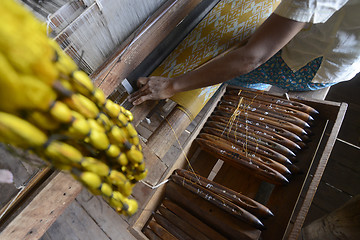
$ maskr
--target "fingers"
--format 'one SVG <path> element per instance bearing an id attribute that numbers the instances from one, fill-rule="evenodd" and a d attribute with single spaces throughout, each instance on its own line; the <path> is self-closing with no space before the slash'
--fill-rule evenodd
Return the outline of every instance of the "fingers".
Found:
<path id="1" fill-rule="evenodd" d="M 139 89 L 135 92 L 128 96 L 127 100 L 131 102 L 133 102 L 145 94 L 150 90 L 148 90 L 148 86 L 145 84 L 148 82 L 148 78 L 146 77 L 140 77 L 139 79 L 138 77 L 137 85 Z"/>
<path id="2" fill-rule="evenodd" d="M 134 105 L 138 105 L 145 101 L 150 100 L 155 100 L 164 99 L 169 97 L 173 95 L 169 94 L 168 95 L 167 88 L 168 78 L 158 77 L 140 77 L 137 82 L 137 84 L 139 88 L 139 90 L 132 94 L 128 97 L 128 101 L 132 102 Z"/>
<path id="3" fill-rule="evenodd" d="M 146 101 L 151 99 L 151 97 L 150 97 L 151 95 L 146 95 L 141 97 L 140 97 L 137 99 L 133 101 L 133 105 L 138 105 Z"/>
<path id="4" fill-rule="evenodd" d="M 148 100 L 152 99 L 152 94 L 148 91 L 142 91 L 140 90 L 129 96 L 128 100 L 134 105 L 138 105 Z"/>
<path id="5" fill-rule="evenodd" d="M 139 77 L 137 83 L 138 88 L 142 88 L 149 80 L 149 78 L 147 77 Z"/>
<path id="6" fill-rule="evenodd" d="M 137 91 L 133 93 L 128 97 L 128 101 L 129 101 L 133 103 L 138 99 L 145 95 L 150 94 L 150 91 L 149 91 L 147 86 L 146 85 Z"/>

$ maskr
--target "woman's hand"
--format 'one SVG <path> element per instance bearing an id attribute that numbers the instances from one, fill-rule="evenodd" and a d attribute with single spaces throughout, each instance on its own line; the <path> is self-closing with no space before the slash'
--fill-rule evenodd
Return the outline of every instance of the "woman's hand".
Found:
<path id="1" fill-rule="evenodd" d="M 148 100 L 156 100 L 165 99 L 171 97 L 175 94 L 173 87 L 172 79 L 171 78 L 167 78 L 154 76 L 155 77 L 140 77 L 137 82 L 137 83 L 139 90 L 129 96 L 128 99 L 131 102 L 135 105 L 138 105 Z"/>

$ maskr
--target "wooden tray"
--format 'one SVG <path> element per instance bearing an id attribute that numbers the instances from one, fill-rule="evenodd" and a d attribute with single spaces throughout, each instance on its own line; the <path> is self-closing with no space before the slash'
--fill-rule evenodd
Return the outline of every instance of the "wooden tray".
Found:
<path id="1" fill-rule="evenodd" d="M 191 142 L 184 150 L 189 160 L 194 171 L 202 176 L 213 179 L 214 181 L 254 199 L 265 205 L 274 213 L 275 216 L 263 221 L 267 229 L 262 231 L 261 235 L 262 239 L 297 239 L 323 173 L 335 142 L 347 108 L 347 104 L 320 100 L 302 99 L 300 101 L 316 109 L 320 113 L 316 120 L 316 125 L 312 128 L 313 134 L 307 148 L 300 152 L 297 156 L 298 161 L 296 164 L 304 173 L 292 176 L 289 184 L 285 186 L 276 186 L 263 182 L 243 171 L 232 167 L 225 163 L 221 165 L 216 158 L 202 151 L 196 142 Z M 156 190 L 137 220 L 130 228 L 131 232 L 139 239 L 147 239 L 141 230 L 146 224 L 150 217 L 152 212 L 160 205 L 165 195 L 165 185 Z M 187 161 L 183 154 L 175 162 L 172 169 L 181 168 L 188 169 Z M 192 139 L 194 139 L 206 121 L 206 117 L 200 124 Z M 223 95 L 223 90 L 219 95 Z M 171 170 L 167 176 L 171 175 Z"/>

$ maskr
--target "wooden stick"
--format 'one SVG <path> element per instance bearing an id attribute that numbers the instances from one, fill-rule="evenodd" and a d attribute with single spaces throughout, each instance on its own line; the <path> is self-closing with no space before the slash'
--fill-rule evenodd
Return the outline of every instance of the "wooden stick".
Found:
<path id="1" fill-rule="evenodd" d="M 165 120 L 163 120 L 159 126 L 152 134 L 148 139 L 147 145 L 160 159 L 165 155 L 172 145 L 176 140 L 176 137 L 181 135 L 182 133 L 187 127 L 191 122 L 191 120 L 183 111 L 176 107 L 168 115 Z"/>
<path id="2" fill-rule="evenodd" d="M 256 107 L 251 105 L 240 99 L 241 103 L 223 100 L 222 101 L 221 100 L 219 105 L 230 106 L 235 107 L 235 108 L 239 106 L 241 110 L 245 111 L 249 111 L 253 112 L 267 116 L 269 116 L 283 120 L 294 124 L 302 128 L 310 128 L 309 124 L 303 120 L 291 115 L 279 113 L 272 111 L 267 110 L 269 109 L 264 109 L 260 107 Z"/>
<path id="3" fill-rule="evenodd" d="M 195 194 L 176 184 L 172 180 L 166 184 L 166 189 L 165 193 L 168 198 L 183 208 L 187 210 L 192 214 L 211 227 L 223 235 L 228 239 L 239 239 L 250 240 L 259 239 L 261 231 L 256 229 L 249 225 L 218 208 L 214 207 L 214 205 L 206 201 Z"/>
<path id="4" fill-rule="evenodd" d="M 245 96 L 246 96 L 250 98 L 256 98 L 256 99 L 276 104 L 284 106 L 291 108 L 311 114 L 318 114 L 319 112 L 313 108 L 309 106 L 299 102 L 278 97 L 266 94 L 265 95 L 263 91 L 255 90 L 251 90 L 244 88 L 237 87 L 231 86 L 227 86 L 227 90 L 225 94 L 227 95 L 240 96 L 238 97 Z"/>
<path id="5" fill-rule="evenodd" d="M 294 142 L 298 144 L 304 140 L 295 134 L 285 129 L 277 127 L 273 125 L 262 122 L 249 119 L 243 116 L 237 116 L 233 121 L 234 124 L 238 124 L 240 123 L 253 126 L 269 132 L 270 133 L 275 133 Z M 217 121 L 224 122 L 228 123 L 231 117 L 229 114 L 222 114 L 222 115 L 214 113 L 209 119 L 212 120 Z"/>
<path id="6" fill-rule="evenodd" d="M 178 205 L 168 199 L 164 199 L 162 203 L 165 207 L 171 211 L 184 220 L 192 224 L 192 226 L 212 240 L 227 240 L 223 236 L 194 216 L 187 211 L 182 208 Z"/>
<path id="7" fill-rule="evenodd" d="M 237 152 L 245 157 L 249 157 L 252 161 L 258 162 L 259 164 L 263 164 L 273 169 L 283 175 L 286 176 L 290 175 L 292 173 L 285 166 L 269 158 L 259 155 L 254 152 L 250 151 L 242 146 L 235 145 L 232 143 L 220 137 L 210 134 L 204 133 L 198 134 L 198 138 L 208 140 L 215 142 L 216 142 L 222 145 L 226 145 L 229 148 L 236 150 Z"/>
<path id="8" fill-rule="evenodd" d="M 264 229 L 264 226 L 260 220 L 256 217 L 250 213 L 222 197 L 217 195 L 210 191 L 180 176 L 176 175 L 172 175 L 171 178 L 174 182 L 190 191 L 194 193 L 213 204 L 219 208 L 227 212 L 237 218 L 259 229 Z"/>
<path id="9" fill-rule="evenodd" d="M 259 217 L 268 217 L 273 216 L 273 213 L 265 206 L 248 197 L 215 182 L 201 176 L 192 172 L 182 169 L 178 169 L 174 172 L 179 175 L 206 188 L 215 193 L 224 197 L 235 204 L 236 204 Z"/>
<path id="10" fill-rule="evenodd" d="M 146 227 L 146 228 L 143 229 L 143 233 L 150 239 L 148 240 L 163 240 L 163 239 L 156 235 L 151 229 Z"/>
<path id="11" fill-rule="evenodd" d="M 232 116 L 234 113 L 238 116 L 235 117 L 238 117 L 242 115 L 246 118 L 249 118 L 257 121 L 261 121 L 278 127 L 283 128 L 294 133 L 300 137 L 303 135 L 307 135 L 308 133 L 306 130 L 294 124 L 271 117 L 247 111 L 243 111 L 235 112 L 237 110 L 233 107 L 227 106 L 219 106 L 214 110 L 217 111 L 223 112 L 227 113 L 230 113 Z"/>
<path id="12" fill-rule="evenodd" d="M 273 138 L 269 137 L 270 140 L 273 139 L 279 143 L 282 143 L 287 147 L 293 151 L 297 151 L 301 149 L 303 145 L 301 146 L 300 147 L 299 143 L 285 137 L 273 131 L 266 129 L 264 129 L 254 124 L 249 124 L 245 121 L 240 119 L 236 119 L 235 121 L 231 121 L 229 118 L 218 116 L 212 116 L 207 120 L 221 123 L 226 125 L 227 128 L 235 129 L 239 128 L 252 129 L 257 132 L 263 132 L 265 136 L 273 136 Z"/>
<path id="13" fill-rule="evenodd" d="M 276 125 L 281 127 L 290 126 L 300 134 L 303 133 L 308 134 L 312 133 L 311 132 L 309 127 L 305 127 L 299 126 L 287 120 L 285 120 L 275 117 L 253 111 L 246 110 L 246 109 L 238 108 L 228 105 L 221 105 L 219 104 L 218 108 L 221 109 L 226 109 L 224 110 L 229 111 L 233 114 L 240 115 L 242 114 L 246 116 L 248 115 L 252 115 L 257 116 L 264 120 L 265 121 L 269 121 Z"/>
<path id="14" fill-rule="evenodd" d="M 293 152 L 297 152 L 302 149 L 299 145 L 294 142 L 275 133 L 272 133 L 262 129 L 255 126 L 249 126 L 249 125 L 238 122 L 235 126 L 230 126 L 229 121 L 225 122 L 221 121 L 216 122 L 214 121 L 208 121 L 209 123 L 214 122 L 219 125 L 223 126 L 223 128 L 221 128 L 228 132 L 232 130 L 237 132 L 239 130 L 245 133 L 260 137 L 274 142 L 284 146 Z"/>
<path id="15" fill-rule="evenodd" d="M 208 140 L 197 138 L 196 141 L 204 151 L 206 151 L 236 167 L 246 170 L 257 177 L 272 184 L 281 185 L 289 182 L 285 177 L 275 170 L 248 157 L 241 155 L 232 149 L 224 145 L 220 145 L 214 142 Z"/>
<path id="16" fill-rule="evenodd" d="M 245 96 L 242 96 L 244 100 L 242 100 L 244 104 L 248 104 L 255 107 L 269 110 L 270 111 L 277 112 L 283 114 L 288 114 L 294 116 L 307 122 L 311 122 L 315 119 L 312 116 L 307 113 L 294 109 L 283 106 L 277 104 L 260 101 L 255 98 L 249 98 Z M 237 103 L 239 99 L 238 98 L 237 96 L 228 95 L 224 95 L 222 99 L 226 101 Z"/>
<path id="17" fill-rule="evenodd" d="M 262 129 L 269 130 L 267 131 L 274 132 L 293 141 L 297 143 L 302 142 L 304 139 L 300 137 L 294 133 L 283 128 L 278 127 L 274 125 L 269 124 L 262 121 L 257 121 L 253 119 L 247 118 L 247 116 L 239 115 L 238 115 L 234 121 L 236 124 L 236 122 L 240 122 L 248 124 L 254 126 L 254 125 Z M 217 117 L 222 118 L 226 120 L 228 122 L 231 116 L 229 113 L 219 112 L 214 112 L 212 116 L 210 117 L 219 118 Z"/>
<path id="18" fill-rule="evenodd" d="M 170 233 L 176 238 L 180 240 L 192 240 L 192 238 L 186 234 L 181 230 L 170 222 L 164 217 L 161 215 L 157 213 L 154 213 L 153 215 L 155 220 Z"/>
<path id="19" fill-rule="evenodd" d="M 281 154 L 265 146 L 249 141 L 245 139 L 239 138 L 232 133 L 226 133 L 223 131 L 219 129 L 208 127 L 204 127 L 202 130 L 203 133 L 208 133 L 216 136 L 221 137 L 230 142 L 251 151 L 255 152 L 259 154 L 270 158 L 278 162 L 287 166 L 292 164 L 292 163 L 288 158 Z"/>
<path id="20" fill-rule="evenodd" d="M 149 222 L 149 225 L 151 229 L 152 229 L 154 233 L 162 239 L 165 240 L 177 240 L 177 238 L 175 237 L 159 224 L 153 220 Z"/>
<path id="21" fill-rule="evenodd" d="M 233 134 L 240 138 L 242 138 L 267 147 L 274 150 L 275 151 L 282 154 L 287 157 L 292 157 L 296 156 L 295 153 L 286 147 L 280 144 L 266 138 L 262 136 L 260 136 L 256 134 L 241 128 L 234 130 L 227 131 L 223 128 L 227 126 L 216 122 L 208 121 L 205 126 L 219 129 L 224 131 L 224 133 L 228 132 Z"/>
<path id="22" fill-rule="evenodd" d="M 188 222 L 185 221 L 178 216 L 173 213 L 169 210 L 162 206 L 161 205 L 158 209 L 158 210 L 164 218 L 165 218 L 189 236 L 197 240 L 209 240 L 209 238 L 204 235 L 204 234 L 200 232 L 195 228 L 193 227 L 192 223 Z"/>

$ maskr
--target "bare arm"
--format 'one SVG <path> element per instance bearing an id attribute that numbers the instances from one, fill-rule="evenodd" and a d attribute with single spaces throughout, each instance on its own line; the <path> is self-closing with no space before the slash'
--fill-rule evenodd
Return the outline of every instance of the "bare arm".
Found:
<path id="1" fill-rule="evenodd" d="M 138 82 L 142 87 L 128 98 L 132 102 L 136 105 L 148 100 L 164 99 L 170 97 L 179 92 L 185 91 L 221 83 L 231 79 L 237 76 L 245 74 L 253 70 L 265 62 L 288 43 L 307 23 L 298 22 L 273 14 L 255 31 L 255 32 L 250 38 L 244 46 L 237 49 L 204 65 L 198 69 L 174 78 L 151 77 L 149 78 L 139 78 Z"/>

